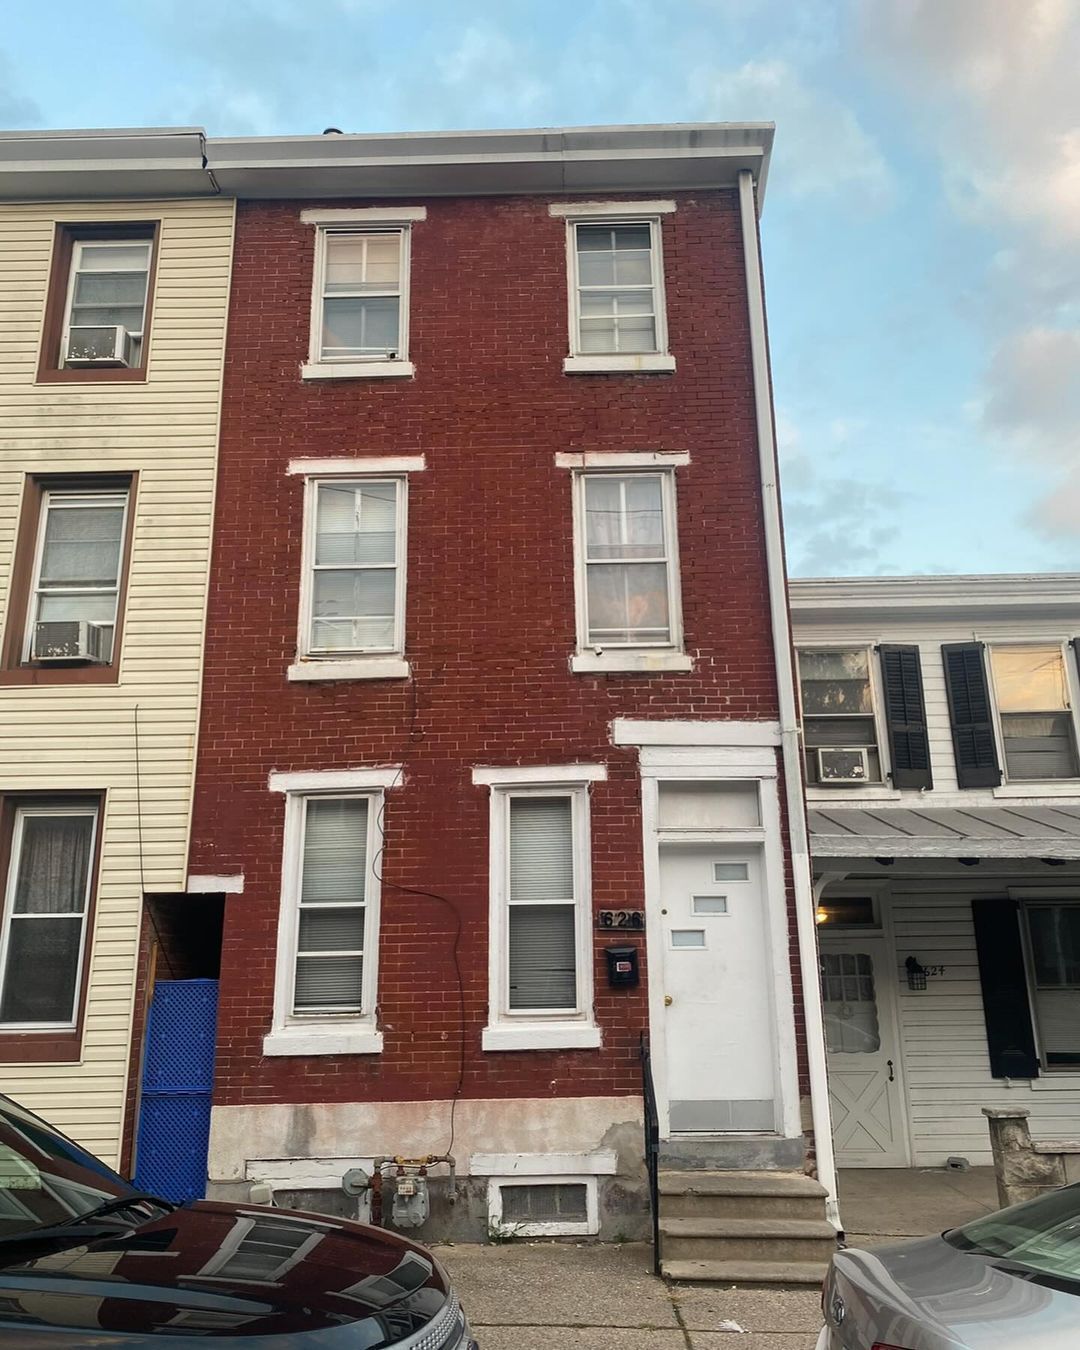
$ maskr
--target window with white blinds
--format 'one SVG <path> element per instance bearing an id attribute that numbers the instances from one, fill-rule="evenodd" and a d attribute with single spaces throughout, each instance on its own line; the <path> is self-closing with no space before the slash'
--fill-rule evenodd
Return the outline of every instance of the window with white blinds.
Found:
<path id="1" fill-rule="evenodd" d="M 508 1007 L 510 1011 L 577 1011 L 577 896 L 576 892 L 573 802 L 570 795 L 509 797 L 508 980 Z"/>
<path id="2" fill-rule="evenodd" d="M 302 634 L 304 654 L 316 657 L 401 653 L 404 647 L 404 583 L 405 481 L 393 479 L 314 480 L 310 481 Z"/>
<path id="3" fill-rule="evenodd" d="M 303 800 L 303 839 L 297 912 L 296 947 L 292 1012 L 296 1015 L 327 1013 L 360 1013 L 365 1011 L 364 979 L 369 861 L 369 799 L 363 796 L 327 797 L 310 797 Z"/>

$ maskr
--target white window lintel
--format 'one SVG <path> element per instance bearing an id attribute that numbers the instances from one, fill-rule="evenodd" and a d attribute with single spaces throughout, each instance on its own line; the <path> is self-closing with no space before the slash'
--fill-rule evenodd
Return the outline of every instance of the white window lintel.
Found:
<path id="1" fill-rule="evenodd" d="M 244 873 L 225 875 L 188 874 L 185 889 L 186 894 L 242 894 L 244 890 Z"/>
<path id="2" fill-rule="evenodd" d="M 387 360 L 328 362 L 312 361 L 301 365 L 301 378 L 305 380 L 410 377 L 415 374 L 415 365 L 411 360 L 391 359 Z"/>
<path id="3" fill-rule="evenodd" d="M 688 451 L 649 450 L 620 452 L 591 451 L 557 452 L 555 458 L 556 466 L 560 468 L 592 471 L 638 469 L 646 470 L 671 468 L 687 466 L 692 462 Z"/>
<path id="4" fill-rule="evenodd" d="M 673 213 L 677 210 L 676 201 L 669 199 L 649 200 L 604 200 L 556 202 L 548 204 L 549 215 L 557 218 L 578 220 L 599 217 L 604 218 L 654 216 Z"/>
<path id="5" fill-rule="evenodd" d="M 541 766 L 478 766 L 472 770 L 473 785 L 486 786 L 578 785 L 588 782 L 607 780 L 607 765 L 568 764 Z"/>
<path id="6" fill-rule="evenodd" d="M 774 746 L 780 744 L 780 727 L 777 721 L 737 721 L 645 720 L 617 718 L 611 723 L 612 743 L 618 746 Z"/>
<path id="7" fill-rule="evenodd" d="M 360 791 L 391 788 L 401 786 L 405 779 L 402 765 L 390 765 L 385 767 L 318 771 L 272 771 L 269 776 L 268 787 L 270 791 L 289 793 L 316 793 L 326 791 Z"/>
<path id="8" fill-rule="evenodd" d="M 287 473 L 291 475 L 338 477 L 348 477 L 366 475 L 391 475 L 424 471 L 426 467 L 426 458 L 423 454 L 408 456 L 386 456 L 376 455 L 356 457 L 297 458 L 289 461 Z"/>
<path id="9" fill-rule="evenodd" d="M 427 210 L 425 206 L 394 205 L 382 207 L 348 208 L 312 208 L 301 210 L 300 217 L 302 223 L 325 227 L 403 224 L 427 220 Z"/>

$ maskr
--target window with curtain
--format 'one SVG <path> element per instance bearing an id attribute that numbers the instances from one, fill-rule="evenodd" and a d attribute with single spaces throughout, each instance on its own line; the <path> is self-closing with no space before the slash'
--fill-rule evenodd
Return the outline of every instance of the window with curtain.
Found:
<path id="1" fill-rule="evenodd" d="M 365 1012 L 363 983 L 367 911 L 369 799 L 365 797 L 309 797 L 304 800 L 302 853 L 297 914 L 295 975 L 292 1008 L 294 1014 Z"/>
<path id="2" fill-rule="evenodd" d="M 573 797 L 569 794 L 508 796 L 509 846 L 507 1003 L 510 1012 L 572 1012 L 578 1010 L 577 907 L 579 900 L 575 862 Z"/>
<path id="3" fill-rule="evenodd" d="M 1044 1067 L 1048 1069 L 1080 1066 L 1080 902 L 1031 903 L 1024 906 L 1031 956 L 1032 1000 Z"/>
<path id="4" fill-rule="evenodd" d="M 401 652 L 404 646 L 403 583 L 404 485 L 400 479 L 312 482 L 309 621 L 307 627 L 307 652 L 313 655 L 327 655 Z"/>
<path id="5" fill-rule="evenodd" d="M 584 571 L 583 586 L 585 613 L 579 639 L 582 646 L 603 648 L 674 647 L 679 640 L 674 619 L 675 603 L 673 477 L 667 473 L 581 474 L 579 485 L 579 553 Z"/>
<path id="6" fill-rule="evenodd" d="M 574 229 L 576 276 L 577 351 L 582 354 L 654 353 L 661 350 L 662 321 L 658 316 L 656 222 L 645 221 L 610 224 L 577 223 Z"/>
<path id="7" fill-rule="evenodd" d="M 317 359 L 324 362 L 392 360 L 406 357 L 402 336 L 403 267 L 408 233 L 405 229 L 370 231 L 323 229 L 322 242 L 320 341 Z"/>
<path id="8" fill-rule="evenodd" d="M 71 1026 L 76 1021 L 97 818 L 94 803 L 21 805 L 15 809 L 10 863 L 5 895 L 0 958 L 0 1025 Z"/>
<path id="9" fill-rule="evenodd" d="M 1011 781 L 1036 781 L 1078 777 L 1076 737 L 1063 652 L 1059 643 L 1035 646 L 1004 646 L 992 648 L 990 654 L 995 696 L 999 713 L 1007 778 Z"/>
<path id="10" fill-rule="evenodd" d="M 124 491 L 63 490 L 49 489 L 43 493 L 38 545 L 31 586 L 30 620 L 25 645 L 25 659 L 33 657 L 36 647 L 37 625 L 81 621 L 103 630 L 99 652 L 106 661 L 111 659 L 118 604 L 128 493 Z"/>

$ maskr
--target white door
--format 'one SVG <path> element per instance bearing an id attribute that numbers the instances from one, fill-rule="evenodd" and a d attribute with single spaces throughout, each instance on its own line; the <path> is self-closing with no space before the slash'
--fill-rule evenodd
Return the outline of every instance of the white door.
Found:
<path id="1" fill-rule="evenodd" d="M 771 981 L 766 943 L 766 921 L 760 855 L 753 847 L 665 845 L 660 849 L 661 928 L 663 948 L 665 1082 L 671 1135 L 732 1132 L 771 1132 L 776 1128 L 774 1098 L 774 1059 L 769 992 Z"/>
<path id="2" fill-rule="evenodd" d="M 821 935 L 822 994 L 836 1163 L 842 1167 L 907 1167 L 910 1163 L 905 1131 L 896 1024 L 894 991 L 896 978 L 884 939 L 875 937 L 840 939 Z"/>

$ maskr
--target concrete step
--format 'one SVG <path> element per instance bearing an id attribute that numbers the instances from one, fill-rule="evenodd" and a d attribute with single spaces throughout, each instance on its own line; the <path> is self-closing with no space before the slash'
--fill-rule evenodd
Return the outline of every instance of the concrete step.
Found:
<path id="1" fill-rule="evenodd" d="M 828 1263 L 812 1261 L 805 1262 L 723 1261 L 677 1259 L 663 1261 L 661 1267 L 664 1277 L 673 1281 L 692 1282 L 751 1288 L 757 1287 L 780 1288 L 820 1286 L 824 1279 Z"/>
<path id="2" fill-rule="evenodd" d="M 722 1217 L 814 1219 L 823 1217 L 826 1192 L 819 1182 L 801 1173 L 778 1172 L 663 1171 L 659 1177 L 660 1212 L 662 1217 Z"/>
<path id="3" fill-rule="evenodd" d="M 660 1218 L 661 1253 L 664 1261 L 681 1260 L 755 1262 L 827 1262 L 837 1247 L 835 1230 L 823 1219 L 796 1219 L 709 1217 Z"/>

